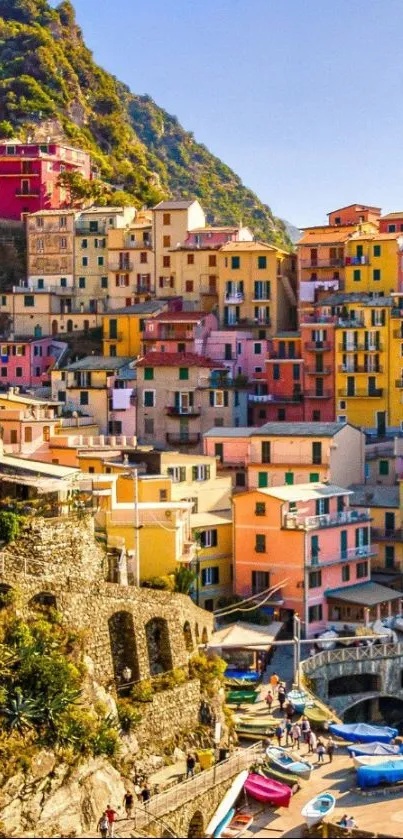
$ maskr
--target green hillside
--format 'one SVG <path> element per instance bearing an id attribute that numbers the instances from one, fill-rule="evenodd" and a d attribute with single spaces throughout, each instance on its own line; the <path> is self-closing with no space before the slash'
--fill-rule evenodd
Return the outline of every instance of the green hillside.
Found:
<path id="1" fill-rule="evenodd" d="M 45 0 L 0 0 L 0 137 L 42 138 L 49 134 L 90 150 L 101 180 L 110 185 L 107 189 L 98 184 L 101 202 L 132 202 L 138 206 L 154 204 L 163 197 L 194 197 L 199 199 L 207 211 L 210 222 L 218 223 L 236 223 L 240 220 L 251 227 L 258 237 L 284 245 L 290 243 L 283 221 L 274 217 L 269 207 L 261 202 L 253 192 L 247 189 L 233 171 L 182 128 L 177 119 L 158 107 L 149 96 L 137 96 L 113 76 L 96 65 L 76 23 L 73 6 L 66 0 L 53 10 Z"/>

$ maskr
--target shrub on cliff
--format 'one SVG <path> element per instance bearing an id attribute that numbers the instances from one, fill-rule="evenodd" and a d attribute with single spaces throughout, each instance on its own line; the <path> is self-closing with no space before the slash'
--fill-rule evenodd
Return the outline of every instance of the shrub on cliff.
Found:
<path id="1" fill-rule="evenodd" d="M 225 661 L 216 655 L 212 656 L 207 656 L 202 653 L 192 656 L 189 662 L 189 673 L 191 678 L 199 678 L 201 685 L 201 690 L 210 696 L 215 695 L 218 683 L 223 683 L 224 679 L 224 674 L 227 666 Z"/>
<path id="2" fill-rule="evenodd" d="M 0 511 L 0 541 L 8 543 L 14 541 L 18 537 L 20 530 L 20 517 L 15 513 L 12 512 Z"/>

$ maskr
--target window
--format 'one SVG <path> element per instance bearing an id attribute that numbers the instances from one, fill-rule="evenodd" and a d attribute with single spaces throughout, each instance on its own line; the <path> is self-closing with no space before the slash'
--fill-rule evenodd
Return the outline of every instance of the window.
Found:
<path id="1" fill-rule="evenodd" d="M 117 348 L 115 344 L 111 344 L 109 348 L 109 357 L 117 357 Z"/>
<path id="2" fill-rule="evenodd" d="M 345 582 L 349 582 L 350 578 L 350 567 L 347 565 L 343 566 L 342 567 L 342 581 Z"/>
<path id="3" fill-rule="evenodd" d="M 255 539 L 255 551 L 259 553 L 266 553 L 266 536 L 263 534 L 256 534 Z"/>
<path id="4" fill-rule="evenodd" d="M 270 441 L 263 441 L 261 444 L 261 462 L 264 463 L 270 463 L 271 461 L 271 445 Z"/>
<path id="5" fill-rule="evenodd" d="M 88 240 L 86 239 L 82 239 L 81 244 L 81 248 L 83 249 L 87 249 L 88 245 Z"/>
<path id="6" fill-rule="evenodd" d="M 299 381 L 300 379 L 300 365 L 298 364 L 293 364 L 293 380 L 295 381 Z"/>
<path id="7" fill-rule="evenodd" d="M 309 478 L 309 482 L 319 482 L 319 473 L 310 473 Z"/>
<path id="8" fill-rule="evenodd" d="M 60 285 L 62 288 L 66 288 L 67 286 L 67 278 L 62 277 L 60 280 Z"/>
<path id="9" fill-rule="evenodd" d="M 7 367 L 1 367 L 1 377 L 5 378 L 6 376 L 7 378 L 8 372 Z"/>
<path id="10" fill-rule="evenodd" d="M 309 623 L 317 622 L 322 620 L 322 604 L 319 604 L 309 607 L 308 612 L 308 619 Z"/>
<path id="11" fill-rule="evenodd" d="M 379 474 L 385 476 L 389 475 L 389 461 L 387 460 L 380 460 L 379 463 Z"/>
<path id="12" fill-rule="evenodd" d="M 85 277 L 79 277 L 79 288 L 83 289 L 84 288 L 86 287 L 86 281 Z"/>
<path id="13" fill-rule="evenodd" d="M 171 239 L 170 235 L 164 235 L 163 238 L 163 247 L 165 248 L 169 248 L 171 245 Z"/>
<path id="14" fill-rule="evenodd" d="M 361 270 L 359 269 L 354 269 L 353 274 L 353 279 L 354 281 L 359 282 L 361 279 Z"/>
<path id="15" fill-rule="evenodd" d="M 209 567 L 202 569 L 201 580 L 203 586 L 213 585 L 217 585 L 219 582 L 219 567 Z"/>
<path id="16" fill-rule="evenodd" d="M 163 256 L 163 266 L 169 268 L 171 264 L 170 256 L 165 256 L 167 255 Z"/>
<path id="17" fill-rule="evenodd" d="M 309 584 L 308 584 L 310 589 L 317 588 L 321 587 L 322 583 L 322 579 L 321 570 L 317 570 L 317 571 L 310 572 L 309 577 Z"/>
<path id="18" fill-rule="evenodd" d="M 147 252 L 140 252 L 140 263 L 143 264 L 147 263 L 148 261 L 148 256 Z"/>
<path id="19" fill-rule="evenodd" d="M 279 380 L 280 378 L 280 365 L 278 364 L 274 364 L 273 367 L 273 380 Z"/>
<path id="20" fill-rule="evenodd" d="M 7 297 L 4 295 L 2 295 L 1 300 L 1 305 L 3 305 L 3 306 L 7 304 Z"/>
<path id="21" fill-rule="evenodd" d="M 188 380 L 189 378 L 189 369 L 185 367 L 181 367 L 180 369 L 179 367 L 179 379 L 182 380 Z"/>
<path id="22" fill-rule="evenodd" d="M 168 493 L 166 489 L 160 489 L 159 492 L 159 500 L 160 502 L 164 502 L 168 500 Z"/>
<path id="23" fill-rule="evenodd" d="M 88 405 L 89 403 L 89 395 L 88 391 L 81 391 L 80 394 L 80 405 Z"/>
<path id="24" fill-rule="evenodd" d="M 210 530 L 202 531 L 200 534 L 200 544 L 201 548 L 216 547 L 218 543 L 217 529 L 212 529 Z"/>
<path id="25" fill-rule="evenodd" d="M 232 256 L 231 259 L 231 268 L 234 269 L 239 269 L 240 267 L 240 257 L 238 256 Z"/>
<path id="26" fill-rule="evenodd" d="M 143 403 L 144 407 L 155 407 L 155 391 L 153 390 L 145 390 L 143 393 Z"/>
<path id="27" fill-rule="evenodd" d="M 259 472 L 258 475 L 258 487 L 261 488 L 267 488 L 268 486 L 268 473 L 266 472 Z"/>
<path id="28" fill-rule="evenodd" d="M 381 256 L 381 246 L 379 245 L 374 245 L 373 249 L 373 253 L 374 257 L 378 257 Z"/>
<path id="29" fill-rule="evenodd" d="M 171 214 L 169 213 L 163 213 L 163 225 L 170 225 L 171 223 Z"/>
<path id="30" fill-rule="evenodd" d="M 15 430 L 11 430 L 10 435 L 10 443 L 13 444 L 17 444 L 18 440 L 17 439 L 17 431 Z"/>
<path id="31" fill-rule="evenodd" d="M 294 473 L 292 472 L 289 472 L 285 473 L 285 484 L 288 485 L 293 485 L 294 483 Z"/>
<path id="32" fill-rule="evenodd" d="M 373 281 L 380 281 L 381 279 L 381 270 L 377 268 L 375 269 L 373 269 Z"/>
<path id="33" fill-rule="evenodd" d="M 220 458 L 219 459 L 222 464 L 224 456 L 223 445 L 222 443 L 215 443 L 214 452 L 216 458 Z"/>
<path id="34" fill-rule="evenodd" d="M 192 467 L 192 481 L 204 481 L 210 479 L 210 465 L 200 464 Z"/>
<path id="35" fill-rule="evenodd" d="M 191 281 L 187 280 L 186 282 L 185 280 L 185 291 L 188 293 L 192 293 L 194 289 L 194 285 L 193 281 Z"/>
<path id="36" fill-rule="evenodd" d="M 268 589 L 270 584 L 270 577 L 269 572 L 263 571 L 252 571 L 252 594 L 257 594 Z"/>
<path id="37" fill-rule="evenodd" d="M 188 254 L 187 257 L 187 264 L 189 265 L 193 265 L 194 263 L 194 254 Z"/>
<path id="38" fill-rule="evenodd" d="M 154 419 L 152 418 L 145 418 L 144 421 L 144 433 L 147 435 L 153 435 L 154 433 Z"/>
<path id="39" fill-rule="evenodd" d="M 104 266 L 104 257 L 102 256 L 98 256 L 97 263 L 99 267 L 100 267 Z"/>
<path id="40" fill-rule="evenodd" d="M 264 502 L 256 502 L 255 509 L 255 515 L 258 516 L 265 516 L 266 510 L 266 506 Z"/>
<path id="41" fill-rule="evenodd" d="M 235 485 L 238 487 L 245 487 L 246 485 L 246 476 L 244 472 L 236 472 L 235 479 Z"/>
<path id="42" fill-rule="evenodd" d="M 367 576 L 368 576 L 368 565 L 367 561 L 363 561 L 365 562 L 361 562 L 357 563 L 356 568 L 356 575 L 357 579 L 361 579 Z"/>
<path id="43" fill-rule="evenodd" d="M 168 467 L 167 472 L 168 476 L 171 477 L 174 483 L 185 482 L 186 480 L 186 467 L 173 466 L 175 467 Z"/>
<path id="44" fill-rule="evenodd" d="M 229 402 L 229 398 L 228 391 L 217 390 L 217 391 L 211 390 L 209 398 L 211 407 L 228 407 Z"/>
<path id="45" fill-rule="evenodd" d="M 24 295 L 24 306 L 27 307 L 34 307 L 35 303 L 35 300 L 34 295 Z"/>
<path id="46" fill-rule="evenodd" d="M 102 276 L 101 279 L 101 288 L 106 289 L 108 288 L 108 277 L 106 276 Z"/>
<path id="47" fill-rule="evenodd" d="M 209 255 L 208 262 L 208 266 L 211 267 L 216 267 L 217 263 L 216 255 Z"/>
<path id="48" fill-rule="evenodd" d="M 88 265 L 88 257 L 82 257 L 82 267 L 87 267 Z"/>
<path id="49" fill-rule="evenodd" d="M 313 410 L 312 415 L 312 421 L 319 422 L 321 419 L 321 414 L 320 410 Z"/>
<path id="50" fill-rule="evenodd" d="M 16 367 L 16 377 L 21 378 L 23 374 L 22 367 Z"/>
<path id="51" fill-rule="evenodd" d="M 259 256 L 258 259 L 258 269 L 266 269 L 267 265 L 267 260 L 266 256 Z"/>
<path id="52" fill-rule="evenodd" d="M 65 237 L 61 237 L 60 240 L 60 249 L 63 250 L 67 249 L 67 238 Z"/>
<path id="53" fill-rule="evenodd" d="M 395 558 L 395 546 L 393 545 L 386 545 L 385 548 L 385 568 L 388 569 L 392 569 L 394 568 Z"/>
<path id="54" fill-rule="evenodd" d="M 396 233 L 396 225 L 394 224 L 388 224 L 388 232 L 394 233 L 395 231 Z"/>
<path id="55" fill-rule="evenodd" d="M 153 380 L 154 378 L 154 368 L 149 367 L 145 367 L 147 368 L 144 368 L 144 380 Z"/>
<path id="56" fill-rule="evenodd" d="M 109 322 L 109 338 L 114 340 L 117 339 L 117 320 L 115 319 L 110 319 Z"/>
<path id="57" fill-rule="evenodd" d="M 322 462 L 322 446 L 321 442 L 316 442 L 312 443 L 312 463 L 316 465 L 320 465 Z"/>
<path id="58" fill-rule="evenodd" d="M 286 417 L 286 413 L 285 408 L 279 408 L 277 414 L 277 419 L 282 422 L 285 421 Z"/>

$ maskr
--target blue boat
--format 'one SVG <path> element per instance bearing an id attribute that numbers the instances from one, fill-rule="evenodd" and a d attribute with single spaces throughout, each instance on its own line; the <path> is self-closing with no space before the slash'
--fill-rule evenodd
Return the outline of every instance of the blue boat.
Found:
<path id="1" fill-rule="evenodd" d="M 259 674 L 255 671 L 245 671 L 232 668 L 227 668 L 224 675 L 225 679 L 234 679 L 247 682 L 259 682 L 260 678 Z"/>
<path id="2" fill-rule="evenodd" d="M 357 769 L 357 782 L 359 787 L 363 788 L 374 787 L 383 784 L 395 784 L 403 781 L 403 760 L 398 761 L 393 759 L 381 764 L 367 766 L 363 766 Z"/>
<path id="3" fill-rule="evenodd" d="M 266 750 L 266 754 L 269 761 L 272 764 L 277 768 L 283 771 L 289 772 L 305 779 L 309 779 L 312 769 L 312 765 L 307 761 L 302 761 L 299 757 L 288 752 L 283 748 L 275 746 L 269 746 Z"/>
<path id="4" fill-rule="evenodd" d="M 384 726 L 375 725 L 371 725 L 364 723 L 340 724 L 334 723 L 329 725 L 329 730 L 333 735 L 345 740 L 354 742 L 371 743 L 375 742 L 388 743 L 398 735 L 397 729 Z"/>
<path id="5" fill-rule="evenodd" d="M 386 760 L 390 756 L 401 754 L 403 750 L 402 745 L 397 745 L 375 741 L 376 742 L 360 744 L 347 747 L 350 756 L 378 756 L 385 755 Z"/>
<path id="6" fill-rule="evenodd" d="M 299 690 L 293 690 L 288 693 L 286 697 L 287 701 L 291 703 L 297 713 L 302 714 L 304 713 L 305 707 L 309 707 L 314 705 L 314 702 L 305 691 Z"/>
<path id="7" fill-rule="evenodd" d="M 225 828 L 229 825 L 235 815 L 236 811 L 235 808 L 231 808 L 224 817 L 218 825 L 213 835 L 214 839 L 220 839 Z"/>

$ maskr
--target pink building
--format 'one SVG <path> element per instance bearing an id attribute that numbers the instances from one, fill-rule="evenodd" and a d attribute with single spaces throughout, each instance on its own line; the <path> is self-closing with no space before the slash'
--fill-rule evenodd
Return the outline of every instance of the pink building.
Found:
<path id="1" fill-rule="evenodd" d="M 218 324 L 216 316 L 210 313 L 178 311 L 163 312 L 156 317 L 146 321 L 143 338 L 144 344 L 144 354 L 152 351 L 172 353 L 186 353 L 206 355 L 206 342 L 212 329 L 216 329 Z"/>
<path id="2" fill-rule="evenodd" d="M 224 226 L 222 227 L 211 227 L 197 228 L 189 231 L 185 242 L 183 243 L 185 247 L 218 248 L 230 241 L 253 241 L 253 235 L 248 228 L 235 226 Z"/>
<path id="3" fill-rule="evenodd" d="M 8 339 L 0 343 L 0 385 L 8 386 L 35 387 L 50 384 L 50 371 L 67 346 L 64 342 L 55 341 L 52 337 L 36 338 L 29 338 L 25 337 Z"/>
<path id="4" fill-rule="evenodd" d="M 91 163 L 90 156 L 87 152 L 54 142 L 39 144 L 23 144 L 17 141 L 9 140 L 0 143 L 0 218 L 19 220 L 26 214 L 42 210 L 63 208 L 67 206 L 69 197 L 64 189 L 58 185 L 59 175 L 63 172 L 79 172 L 86 180 L 91 180 Z"/>

